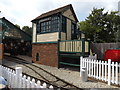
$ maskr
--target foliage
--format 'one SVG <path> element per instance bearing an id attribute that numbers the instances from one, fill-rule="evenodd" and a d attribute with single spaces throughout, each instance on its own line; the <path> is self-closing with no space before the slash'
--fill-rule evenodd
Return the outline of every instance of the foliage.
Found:
<path id="1" fill-rule="evenodd" d="M 17 24 L 14 25 L 19 28 L 21 27 Z"/>
<path id="2" fill-rule="evenodd" d="M 23 25 L 22 30 L 32 36 L 32 28 L 28 26 L 24 26 Z"/>
<path id="3" fill-rule="evenodd" d="M 107 12 L 104 11 L 104 8 L 99 9 L 95 8 L 94 7 L 91 13 L 86 19 L 86 20 L 79 23 L 79 26 L 80 30 L 84 31 L 86 33 L 86 37 L 91 39 L 94 42 L 114 42 L 120 40 L 119 37 L 118 32 L 120 32 L 120 16 L 116 14 L 119 12 L 115 11 Z"/>

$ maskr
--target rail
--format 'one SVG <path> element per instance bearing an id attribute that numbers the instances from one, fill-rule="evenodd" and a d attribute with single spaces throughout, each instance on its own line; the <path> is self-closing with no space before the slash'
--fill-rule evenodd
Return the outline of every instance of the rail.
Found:
<path id="1" fill-rule="evenodd" d="M 45 81 L 47 83 L 48 83 L 54 87 L 63 89 L 67 90 L 67 86 L 71 87 L 72 88 L 76 88 L 74 89 L 80 90 L 80 88 L 76 86 L 71 83 L 67 82 L 64 80 L 60 78 L 55 75 L 54 75 L 43 68 L 40 67 L 34 64 L 30 64 L 32 63 L 26 61 L 23 59 L 17 57 L 11 56 L 6 55 L 6 57 L 9 57 L 9 59 L 7 58 L 4 60 L 8 60 L 8 61 L 17 63 L 22 65 L 25 66 L 25 67 L 30 69 L 34 72 L 41 77 L 41 79 Z M 62 84 L 59 85 L 59 83 L 63 82 L 62 83 L 64 84 L 60 85 Z M 42 73 L 43 71 L 45 73 Z M 40 71 L 41 73 L 39 73 Z"/>

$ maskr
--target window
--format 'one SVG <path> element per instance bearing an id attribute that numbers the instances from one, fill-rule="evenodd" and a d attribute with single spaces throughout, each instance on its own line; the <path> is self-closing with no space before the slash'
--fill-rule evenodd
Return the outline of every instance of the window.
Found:
<path id="1" fill-rule="evenodd" d="M 38 24 L 37 22 L 37 32 L 40 33 L 50 32 L 54 32 L 59 31 L 59 20 L 60 20 L 58 15 L 53 15 L 55 16 L 52 16 L 48 18 L 40 20 Z"/>
<path id="2" fill-rule="evenodd" d="M 39 53 L 37 53 L 36 56 L 36 61 L 39 61 L 40 59 Z"/>
<path id="3" fill-rule="evenodd" d="M 62 32 L 66 32 L 66 27 L 67 29 L 66 25 L 67 27 L 66 21 L 66 17 L 62 16 Z"/>
<path id="4" fill-rule="evenodd" d="M 50 28 L 51 30 L 50 25 L 51 27 L 51 21 L 49 20 L 50 21 L 45 21 L 40 23 L 40 32 L 47 32 L 51 31 Z"/>
<path id="5" fill-rule="evenodd" d="M 72 23 L 72 28 L 71 37 L 72 41 L 73 39 L 77 39 L 76 28 L 76 24 L 74 23 Z"/>

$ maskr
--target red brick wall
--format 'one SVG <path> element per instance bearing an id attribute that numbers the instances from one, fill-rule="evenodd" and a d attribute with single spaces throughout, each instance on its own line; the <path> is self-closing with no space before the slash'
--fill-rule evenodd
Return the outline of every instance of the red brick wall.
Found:
<path id="1" fill-rule="evenodd" d="M 46 44 L 33 44 L 32 47 L 32 58 L 33 62 L 45 65 L 56 67 L 58 67 L 58 44 L 56 43 L 50 43 Z M 40 59 L 39 57 L 40 61 L 36 61 L 36 54 L 39 53 L 40 55 Z"/>
<path id="2" fill-rule="evenodd" d="M 4 52 L 4 44 L 0 44 L 0 60 L 4 59 L 3 58 Z"/>
<path id="3" fill-rule="evenodd" d="M 0 25 L 0 30 L 1 32 L 2 28 Z"/>

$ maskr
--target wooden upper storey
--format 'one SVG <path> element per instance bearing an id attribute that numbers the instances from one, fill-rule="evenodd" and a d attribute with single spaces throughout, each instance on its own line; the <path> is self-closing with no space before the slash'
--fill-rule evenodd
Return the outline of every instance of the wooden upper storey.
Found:
<path id="1" fill-rule="evenodd" d="M 58 41 L 58 39 L 61 40 L 72 40 L 77 38 L 76 33 L 77 33 L 76 29 L 77 31 L 77 24 L 78 20 L 73 9 L 72 5 L 70 4 L 68 5 L 67 5 L 63 7 L 61 7 L 57 9 L 44 13 L 32 20 L 33 24 L 33 43 L 41 42 L 45 42 Z"/>

